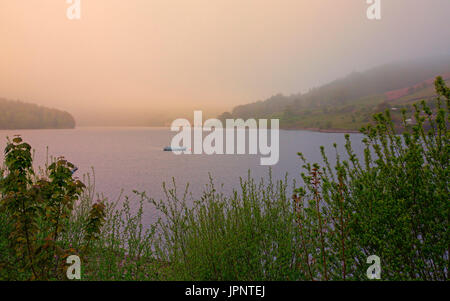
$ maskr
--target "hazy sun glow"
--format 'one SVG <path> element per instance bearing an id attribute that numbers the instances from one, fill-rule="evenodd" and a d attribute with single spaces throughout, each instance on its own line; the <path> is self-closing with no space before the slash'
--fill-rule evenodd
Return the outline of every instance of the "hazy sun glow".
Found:
<path id="1" fill-rule="evenodd" d="M 351 72 L 396 60 L 450 53 L 448 17 L 450 0 L 383 0 L 383 20 L 370 22 L 366 17 L 366 0 L 100 0 L 82 0 L 82 20 L 71 21 L 66 18 L 66 0 L 0 0 L 0 97 L 24 100 L 71 111 L 80 124 L 122 123 L 135 118 L 150 118 L 155 115 L 173 114 L 190 115 L 194 109 L 202 109 L 211 116 L 230 109 L 235 105 L 263 99 L 280 92 L 287 94 L 303 91 Z"/>

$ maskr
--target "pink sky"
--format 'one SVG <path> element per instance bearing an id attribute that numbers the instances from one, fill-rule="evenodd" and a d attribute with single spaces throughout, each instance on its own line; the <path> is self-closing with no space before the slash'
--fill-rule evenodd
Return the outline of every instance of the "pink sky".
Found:
<path id="1" fill-rule="evenodd" d="M 365 12 L 367 5 L 365 0 L 111 0 L 82 0 L 82 20 L 70 21 L 66 18 L 66 0 L 0 0 L 0 97 L 23 100 L 70 111 L 81 124 L 94 124 L 104 120 L 173 112 L 191 112 L 195 109 L 202 109 L 212 115 L 231 108 L 235 105 L 267 98 L 276 93 L 295 93 L 322 84 L 353 71 L 359 71 L 379 64 L 398 60 L 431 55 L 450 54 L 450 0 L 383 0 L 382 21 L 368 21 Z"/>

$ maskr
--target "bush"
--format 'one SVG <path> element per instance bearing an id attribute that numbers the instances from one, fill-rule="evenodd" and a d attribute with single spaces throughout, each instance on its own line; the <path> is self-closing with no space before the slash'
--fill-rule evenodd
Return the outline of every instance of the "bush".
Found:
<path id="1" fill-rule="evenodd" d="M 0 180 L 1 196 L 0 207 L 1 225 L 2 229 L 0 243 L 1 248 L 0 269 L 0 279 L 37 280 L 64 279 L 67 266 L 63 260 L 70 255 L 76 255 L 78 251 L 70 247 L 67 242 L 61 239 L 61 234 L 72 229 L 67 227 L 71 218 L 74 205 L 85 187 L 83 183 L 72 178 L 74 165 L 61 158 L 49 165 L 46 170 L 45 175 L 36 176 L 32 166 L 31 146 L 23 141 L 20 137 L 15 137 L 12 141 L 8 140 L 5 152 L 5 168 L 2 172 Z M 91 240 L 95 239 L 99 232 L 104 220 L 104 206 L 101 202 L 93 206 L 86 223 L 83 240 L 85 244 L 84 251 L 86 252 Z"/>
<path id="2" fill-rule="evenodd" d="M 322 149 L 324 165 L 304 163 L 307 173 L 302 174 L 306 187 L 297 190 L 294 199 L 297 204 L 297 210 L 303 251 L 302 271 L 312 279 L 334 280 L 343 279 L 366 279 L 366 259 L 371 255 L 380 256 L 384 280 L 448 280 L 450 238 L 448 228 L 450 209 L 448 185 L 449 174 L 450 134 L 448 129 L 450 92 L 440 77 L 436 79 L 436 89 L 440 96 L 446 98 L 445 109 L 439 97 L 437 104 L 437 112 L 432 112 L 425 102 L 415 106 L 416 126 L 407 125 L 403 114 L 404 132 L 400 135 L 396 133 L 388 111 L 374 115 L 375 125 L 366 127 L 362 131 L 366 137 L 363 163 L 354 155 L 348 135 L 346 146 L 349 161 L 341 161 L 337 153 L 337 163 L 333 171 Z"/>
<path id="3" fill-rule="evenodd" d="M 285 180 L 274 184 L 270 179 L 268 183 L 262 181 L 258 184 L 249 176 L 247 181 L 241 180 L 241 192 L 236 191 L 230 198 L 216 191 L 212 179 L 200 201 L 195 202 L 192 208 L 187 205 L 185 198 L 178 199 L 175 189 L 166 190 L 168 198 L 166 202 L 150 200 L 164 216 L 157 224 L 156 254 L 162 261 L 170 263 L 173 280 L 237 280 L 242 281 L 265 280 L 295 280 L 301 277 L 296 266 L 297 240 L 298 233 L 291 201 L 286 196 L 287 187 Z"/>

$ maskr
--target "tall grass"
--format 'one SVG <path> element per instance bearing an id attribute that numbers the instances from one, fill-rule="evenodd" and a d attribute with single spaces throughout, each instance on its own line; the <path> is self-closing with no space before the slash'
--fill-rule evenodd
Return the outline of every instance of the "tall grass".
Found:
<path id="1" fill-rule="evenodd" d="M 293 204 L 287 194 L 288 188 L 286 179 L 274 183 L 270 173 L 267 181 L 263 179 L 257 183 L 249 174 L 248 179 L 241 179 L 240 189 L 227 196 L 217 191 L 211 178 L 199 200 L 189 200 L 188 185 L 179 196 L 174 180 L 169 188 L 164 182 L 163 187 L 166 196 L 165 200 L 156 200 L 143 193 L 136 192 L 132 198 L 125 197 L 112 203 L 108 203 L 105 223 L 100 236 L 91 244 L 89 255 L 84 258 L 82 267 L 84 280 L 298 280 L 301 276 L 296 264 L 298 233 Z M 73 248 L 78 249 L 89 210 L 94 202 L 93 187 L 88 178 L 88 188 L 75 206 L 72 218 L 67 226 L 70 230 L 61 238 Z M 147 202 L 159 217 L 153 225 L 145 225 L 143 218 L 143 208 Z"/>
<path id="2" fill-rule="evenodd" d="M 155 254 L 162 260 L 169 263 L 176 279 L 183 280 L 293 280 L 299 277 L 296 262 L 297 239 L 298 233 L 292 203 L 287 194 L 286 180 L 273 183 L 270 175 L 267 183 L 262 179 L 258 184 L 249 174 L 247 179 L 241 179 L 240 190 L 235 192 L 230 196 L 226 196 L 217 191 L 211 178 L 200 200 L 195 201 L 192 207 L 188 206 L 185 199 L 177 197 L 175 189 L 166 189 L 168 198 L 165 202 L 149 200 L 164 216 L 157 223 Z"/>

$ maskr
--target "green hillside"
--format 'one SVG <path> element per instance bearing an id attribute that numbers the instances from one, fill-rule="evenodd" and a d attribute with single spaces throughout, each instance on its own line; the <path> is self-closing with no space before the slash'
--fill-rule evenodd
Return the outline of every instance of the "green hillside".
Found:
<path id="1" fill-rule="evenodd" d="M 371 116 L 388 108 L 393 108 L 393 121 L 399 124 L 401 120 L 401 108 L 411 111 L 410 105 L 422 99 L 431 100 L 435 97 L 435 93 L 433 81 L 436 76 L 442 75 L 448 84 L 450 80 L 450 57 L 436 59 L 429 59 L 411 62 L 405 62 L 381 66 L 361 73 L 354 73 L 318 88 L 311 89 L 308 93 L 287 96 L 280 94 L 274 96 L 266 100 L 235 107 L 231 113 L 227 112 L 218 117 L 222 119 L 231 118 L 279 118 L 281 127 L 285 129 L 307 129 L 325 131 L 357 131 L 371 120 Z"/>
<path id="2" fill-rule="evenodd" d="M 55 109 L 48 108 L 34 104 L 26 103 L 18 101 L 13 101 L 0 98 L 0 130 L 19 129 L 58 129 L 75 128 L 75 121 L 72 115 L 66 112 Z"/>
<path id="3" fill-rule="evenodd" d="M 392 118 L 395 124 L 399 125 L 402 120 L 401 111 L 406 108 L 407 116 L 412 116 L 412 105 L 422 100 L 426 100 L 432 108 L 434 105 L 434 101 L 437 97 L 433 86 L 417 90 L 413 93 L 391 101 L 387 101 L 385 94 L 364 97 L 356 100 L 350 101 L 344 105 L 324 106 L 314 109 L 301 111 L 295 114 L 287 110 L 277 115 L 272 115 L 281 119 L 281 127 L 288 129 L 294 129 L 298 128 L 327 131 L 341 131 L 339 130 L 357 131 L 371 120 L 371 116 L 376 113 L 381 112 L 387 109 L 391 109 Z M 450 80 L 447 80 L 445 84 L 450 85 Z"/>

